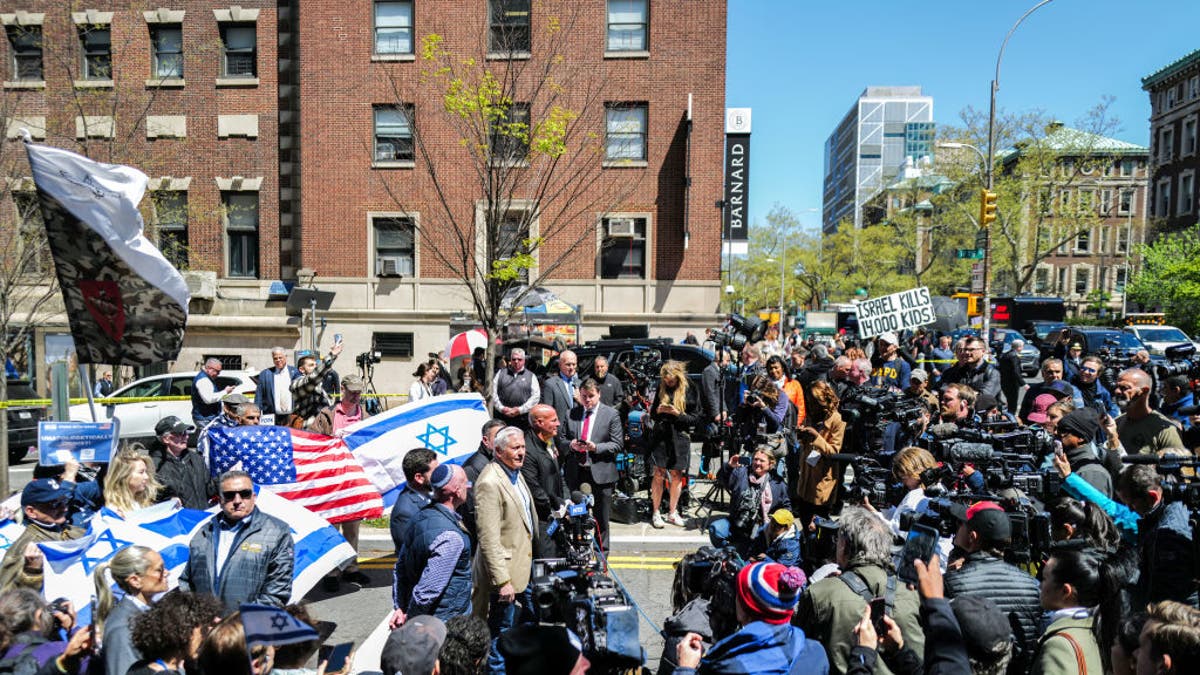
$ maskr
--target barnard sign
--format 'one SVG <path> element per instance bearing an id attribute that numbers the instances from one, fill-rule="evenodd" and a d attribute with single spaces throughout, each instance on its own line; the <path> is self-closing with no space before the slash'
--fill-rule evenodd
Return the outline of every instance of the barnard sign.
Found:
<path id="1" fill-rule="evenodd" d="M 725 182 L 725 202 L 723 230 L 723 240 L 733 242 L 744 242 L 748 240 L 748 214 L 750 135 L 750 109 L 732 108 L 727 110 L 726 121 Z"/>
<path id="2" fill-rule="evenodd" d="M 870 338 L 885 332 L 909 329 L 936 322 L 936 318 L 931 297 L 926 286 L 906 291 L 855 303 L 858 322 L 858 334 L 860 338 Z"/>

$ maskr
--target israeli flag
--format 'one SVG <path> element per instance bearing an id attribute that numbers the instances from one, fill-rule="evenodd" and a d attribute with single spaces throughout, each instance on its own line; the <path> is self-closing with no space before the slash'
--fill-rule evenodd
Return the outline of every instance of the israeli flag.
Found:
<path id="1" fill-rule="evenodd" d="M 489 418 L 482 396 L 476 393 L 458 393 L 429 398 L 407 404 L 361 421 L 347 428 L 343 439 L 365 471 L 368 478 L 382 494 L 386 507 L 394 504 L 406 481 L 402 468 L 403 457 L 410 449 L 425 448 L 436 451 L 440 463 L 462 463 L 478 449 L 482 427 Z"/>
<path id="2" fill-rule="evenodd" d="M 240 609 L 240 617 L 244 628 L 246 644 L 250 646 L 261 645 L 285 645 L 319 639 L 319 634 L 315 628 L 298 620 L 282 608 L 253 604 L 241 604 Z"/>
<path id="3" fill-rule="evenodd" d="M 45 558 L 43 593 L 48 600 L 63 597 L 71 600 L 79 615 L 80 624 L 90 623 L 90 600 L 94 592 L 92 574 L 97 565 L 108 560 L 123 547 L 134 544 L 150 547 L 161 553 L 169 575 L 168 587 L 174 589 L 187 562 L 190 542 L 196 531 L 213 517 L 218 507 L 205 511 L 179 508 L 173 500 L 135 511 L 124 520 L 106 509 L 94 516 L 84 537 L 71 541 L 38 543 Z M 323 519 L 301 506 L 263 490 L 258 493 L 256 504 L 260 510 L 289 524 L 295 548 L 292 595 L 289 602 L 297 602 L 326 574 L 356 556 L 355 551 L 338 532 Z"/>
<path id="4" fill-rule="evenodd" d="M 24 529 L 23 526 L 11 519 L 5 519 L 0 522 L 0 557 L 2 557 L 15 540 L 20 536 Z"/>

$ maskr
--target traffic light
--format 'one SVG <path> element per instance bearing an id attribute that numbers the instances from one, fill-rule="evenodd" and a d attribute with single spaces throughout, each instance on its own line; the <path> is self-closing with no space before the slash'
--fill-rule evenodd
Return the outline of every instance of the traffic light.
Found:
<path id="1" fill-rule="evenodd" d="M 987 189 L 981 189 L 981 199 L 979 223 L 979 227 L 986 228 L 996 220 L 997 204 L 997 194 Z"/>

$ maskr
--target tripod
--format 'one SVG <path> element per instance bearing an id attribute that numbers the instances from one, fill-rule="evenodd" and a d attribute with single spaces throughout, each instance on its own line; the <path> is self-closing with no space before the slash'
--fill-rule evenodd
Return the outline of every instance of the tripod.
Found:
<path id="1" fill-rule="evenodd" d="M 376 415 L 387 409 L 386 402 L 379 398 L 373 379 L 374 364 L 369 360 L 364 360 L 360 359 L 358 364 L 364 384 L 364 394 L 367 394 L 366 400 L 363 404 L 368 413 L 372 415 Z"/>
<path id="2" fill-rule="evenodd" d="M 716 434 L 705 441 L 705 450 L 701 452 L 711 460 L 716 460 L 719 468 L 727 461 L 731 452 L 736 452 L 737 441 L 732 423 L 728 419 L 725 394 L 731 378 L 725 371 L 721 369 L 719 382 L 718 410 L 721 421 Z M 720 480 L 714 480 L 705 494 L 697 500 L 695 514 L 698 519 L 704 510 L 707 519 L 711 519 L 713 509 L 717 506 L 725 506 L 729 495 L 727 490 Z M 713 446 L 717 449 L 714 457 L 710 452 Z"/>

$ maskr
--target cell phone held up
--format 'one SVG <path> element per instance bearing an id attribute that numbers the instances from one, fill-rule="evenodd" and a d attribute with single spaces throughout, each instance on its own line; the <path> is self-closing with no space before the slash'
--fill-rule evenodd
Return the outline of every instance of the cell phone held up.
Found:
<path id="1" fill-rule="evenodd" d="M 325 673 L 335 673 L 340 672 L 346 669 L 348 659 L 354 645 L 353 641 L 332 645 L 322 645 L 319 650 L 318 661 L 326 661 Z"/>
<path id="2" fill-rule="evenodd" d="M 927 564 L 931 563 L 938 541 L 938 532 L 932 528 L 924 525 L 914 524 L 911 528 L 906 539 L 901 555 L 901 559 L 897 574 L 899 579 L 907 583 L 918 584 L 918 579 L 914 562 L 919 559 Z"/>
<path id="3" fill-rule="evenodd" d="M 881 635 L 887 631 L 883 621 L 883 618 L 886 612 L 886 598 L 882 597 L 875 597 L 869 602 L 871 621 L 876 633 Z"/>

